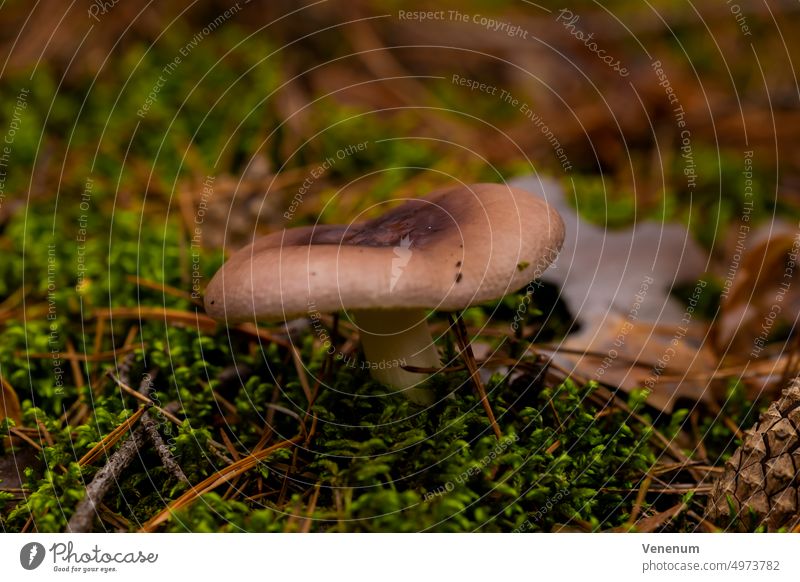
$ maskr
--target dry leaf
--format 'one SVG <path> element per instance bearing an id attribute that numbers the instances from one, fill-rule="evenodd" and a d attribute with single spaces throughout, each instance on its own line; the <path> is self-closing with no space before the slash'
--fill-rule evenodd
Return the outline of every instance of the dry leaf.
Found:
<path id="1" fill-rule="evenodd" d="M 704 324 L 691 324 L 686 327 L 661 325 L 645 321 L 633 321 L 611 310 L 598 321 L 586 327 L 586 331 L 571 335 L 561 344 L 553 358 L 554 362 L 588 380 L 593 380 L 629 391 L 642 387 L 649 391 L 647 403 L 663 411 L 670 412 L 678 398 L 686 398 L 697 401 L 711 397 L 710 383 L 717 359 L 704 340 L 706 331 Z"/>
<path id="2" fill-rule="evenodd" d="M 565 224 L 566 236 L 563 246 L 554 264 L 543 274 L 542 279 L 560 286 L 562 295 L 570 310 L 579 322 L 587 321 L 609 310 L 626 313 L 636 306 L 638 318 L 666 324 L 678 323 L 684 315 L 684 307 L 668 293 L 675 285 L 695 282 L 706 270 L 708 257 L 682 225 L 645 221 L 638 222 L 629 228 L 619 229 L 607 229 L 585 221 L 579 216 L 580 196 L 578 192 L 566 193 L 556 181 L 548 178 L 528 177 L 512 181 L 511 185 L 539 194 L 560 213 Z M 637 302 L 636 297 L 646 285 L 644 301 Z M 576 207 L 569 205 L 567 195 L 573 200 Z"/>
<path id="3" fill-rule="evenodd" d="M 707 326 L 694 315 L 696 303 L 705 291 L 707 283 L 699 278 L 706 270 L 707 256 L 682 225 L 642 221 L 626 229 L 608 230 L 584 221 L 567 201 L 562 188 L 554 180 L 530 177 L 513 181 L 513 185 L 538 193 L 559 211 L 565 223 L 567 236 L 561 251 L 553 266 L 541 278 L 559 286 L 561 295 L 580 327 L 580 332 L 571 334 L 558 348 L 553 361 L 582 378 L 596 380 L 629 391 L 636 388 L 646 388 L 649 392 L 648 404 L 669 412 L 678 397 L 700 400 L 709 394 L 709 378 L 716 367 L 716 357 L 707 346 Z M 686 307 L 670 295 L 671 288 L 678 284 L 698 282 Z M 573 192 L 572 197 L 579 204 L 579 196 Z"/>
<path id="4" fill-rule="evenodd" d="M 800 251 L 800 226 L 777 221 L 751 231 L 743 224 L 735 231 L 731 244 L 730 259 L 725 265 L 723 274 L 724 280 L 720 315 L 715 325 L 715 341 L 718 352 L 736 360 L 741 360 L 759 357 L 772 333 L 781 324 L 795 325 L 800 311 L 800 266 L 798 255 Z"/>

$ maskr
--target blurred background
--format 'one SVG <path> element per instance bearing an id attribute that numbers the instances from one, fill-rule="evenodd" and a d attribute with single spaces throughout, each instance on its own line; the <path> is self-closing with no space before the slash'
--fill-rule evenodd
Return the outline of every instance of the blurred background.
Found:
<path id="1" fill-rule="evenodd" d="M 738 214 L 743 201 L 744 151 L 752 151 L 757 218 L 798 208 L 797 100 L 795 2 L 684 3 L 576 2 L 569 7 L 519 2 L 473 3 L 438 2 L 434 10 L 416 2 L 254 2 L 154 3 L 143 6 L 120 2 L 8 4 L 3 8 L 3 112 L 7 126 L 19 91 L 28 90 L 27 106 L 13 145 L 13 164 L 6 181 L 4 215 L 12 214 L 21 190 L 47 214 L 54 198 L 77 199 L 88 176 L 94 180 L 93 207 L 116 197 L 118 210 L 164 207 L 167 220 L 198 202 L 201 182 L 209 175 L 220 179 L 208 212 L 219 218 L 230 213 L 231 238 L 251 229 L 254 216 L 267 227 L 285 223 L 282 213 L 308 167 L 348 144 L 370 141 L 370 146 L 339 164 L 314 184 L 299 214 L 319 215 L 334 188 L 348 186 L 333 212 L 349 215 L 366 199 L 420 192 L 452 178 L 493 180 L 537 171 L 576 181 L 588 213 L 616 225 L 638 216 L 668 216 L 686 220 L 692 207 L 699 237 L 706 245 L 719 244 L 720 229 Z M 683 130 L 690 141 L 690 165 L 680 151 Z M 205 243 L 221 242 L 207 225 Z M 693 187 L 687 187 L 686 169 L 695 173 Z M 677 107 L 683 110 L 685 127 L 677 125 Z M 434 18 L 420 19 L 417 11 L 435 12 Z"/>

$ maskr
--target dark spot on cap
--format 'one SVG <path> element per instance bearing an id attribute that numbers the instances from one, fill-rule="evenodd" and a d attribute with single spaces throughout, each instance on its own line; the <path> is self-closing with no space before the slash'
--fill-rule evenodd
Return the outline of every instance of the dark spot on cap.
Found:
<path id="1" fill-rule="evenodd" d="M 212 304 L 215 304 L 215 300 L 211 300 L 210 303 L 210 304 L 214 305 Z"/>
<path id="2" fill-rule="evenodd" d="M 308 235 L 292 241 L 292 246 L 330 244 L 351 246 L 374 247 L 398 246 L 405 239 L 412 241 L 415 247 L 423 247 L 434 242 L 451 228 L 454 220 L 445 208 L 420 200 L 413 200 L 387 212 L 380 217 L 361 223 L 355 223 L 348 225 L 326 225 L 316 226 Z"/>
<path id="3" fill-rule="evenodd" d="M 456 283 L 460 282 L 463 276 L 462 273 L 458 273 L 455 280 Z"/>
<path id="4" fill-rule="evenodd" d="M 456 263 L 456 267 L 461 267 L 462 263 L 462 261 L 459 261 Z"/>

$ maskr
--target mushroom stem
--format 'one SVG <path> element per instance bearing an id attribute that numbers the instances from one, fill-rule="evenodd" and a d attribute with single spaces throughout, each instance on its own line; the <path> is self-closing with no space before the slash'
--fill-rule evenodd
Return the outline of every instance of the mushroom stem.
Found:
<path id="1" fill-rule="evenodd" d="M 421 405 L 431 405 L 435 399 L 431 390 L 419 386 L 428 378 L 428 374 L 405 371 L 402 366 L 411 366 L 423 368 L 440 368 L 439 355 L 427 325 L 425 311 L 420 309 L 398 309 L 396 310 L 359 310 L 354 312 L 355 321 L 360 329 L 361 342 L 372 378 L 397 391 L 401 391 L 411 401 Z"/>

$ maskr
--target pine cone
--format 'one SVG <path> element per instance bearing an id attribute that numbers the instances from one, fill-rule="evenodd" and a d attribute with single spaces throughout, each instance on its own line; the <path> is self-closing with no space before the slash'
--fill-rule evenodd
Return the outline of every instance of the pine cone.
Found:
<path id="1" fill-rule="evenodd" d="M 760 417 L 754 428 L 746 432 L 745 440 L 726 463 L 724 472 L 714 485 L 707 505 L 707 516 L 713 521 L 724 527 L 732 527 L 741 531 L 749 531 L 760 525 L 765 525 L 768 531 L 791 530 L 800 523 L 800 377 L 791 382 L 778 401 L 772 403 Z"/>

